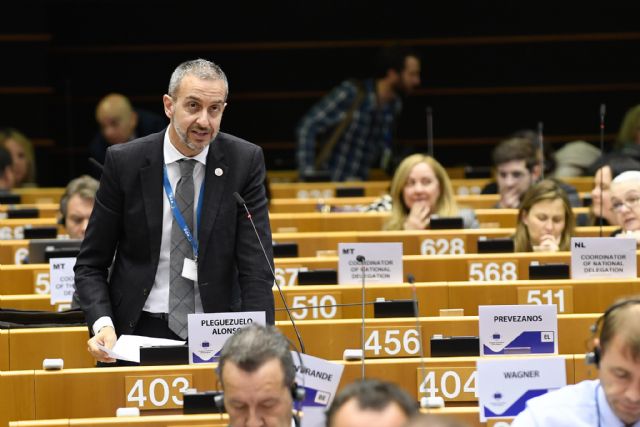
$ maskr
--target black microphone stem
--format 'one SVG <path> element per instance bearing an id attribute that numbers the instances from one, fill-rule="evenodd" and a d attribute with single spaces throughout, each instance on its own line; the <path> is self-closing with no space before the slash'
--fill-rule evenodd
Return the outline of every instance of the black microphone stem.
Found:
<path id="1" fill-rule="evenodd" d="M 236 199 L 244 208 L 247 214 L 247 217 L 252 225 L 253 229 L 261 248 L 267 264 L 272 274 L 273 279 L 288 315 L 291 322 L 299 344 L 300 346 L 300 353 L 306 353 L 305 348 L 300 334 L 298 330 L 287 303 L 280 286 L 278 284 L 274 270 L 269 260 L 252 218 L 244 199 L 236 192 L 233 194 Z"/>

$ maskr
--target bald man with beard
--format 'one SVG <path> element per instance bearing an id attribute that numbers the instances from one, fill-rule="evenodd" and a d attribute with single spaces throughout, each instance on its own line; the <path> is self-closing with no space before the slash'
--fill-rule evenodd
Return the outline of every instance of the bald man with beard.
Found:
<path id="1" fill-rule="evenodd" d="M 96 108 L 95 114 L 100 130 L 89 145 L 89 155 L 100 163 L 104 163 L 106 150 L 109 146 L 122 143 L 160 131 L 167 126 L 166 120 L 156 114 L 140 109 L 134 109 L 126 96 L 118 93 L 110 93 L 101 99 Z"/>

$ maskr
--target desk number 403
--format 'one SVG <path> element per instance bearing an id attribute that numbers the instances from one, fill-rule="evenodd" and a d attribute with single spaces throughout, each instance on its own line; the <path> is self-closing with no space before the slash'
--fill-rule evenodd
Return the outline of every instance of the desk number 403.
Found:
<path id="1" fill-rule="evenodd" d="M 416 356 L 420 351 L 420 335 L 416 328 L 388 326 L 390 327 L 369 327 L 365 328 L 365 343 L 364 347 L 365 353 L 365 357 L 397 357 Z"/>
<path id="2" fill-rule="evenodd" d="M 126 406 L 131 407 L 137 407 L 142 410 L 149 409 L 166 409 L 181 408 L 183 405 L 183 393 L 189 388 L 192 381 L 192 376 L 189 374 L 185 375 L 147 376 L 129 376 L 125 377 Z"/>

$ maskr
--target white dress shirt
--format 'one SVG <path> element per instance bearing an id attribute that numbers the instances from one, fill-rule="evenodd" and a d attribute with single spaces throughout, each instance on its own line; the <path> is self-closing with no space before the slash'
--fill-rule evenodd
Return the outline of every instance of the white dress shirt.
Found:
<path id="1" fill-rule="evenodd" d="M 163 202 L 163 215 L 161 244 L 158 264 L 153 286 L 142 310 L 153 313 L 169 313 L 169 289 L 171 233 L 173 218 L 169 202 L 161 180 L 157 185 L 162 186 Z M 195 215 L 199 201 L 201 187 L 203 183 L 206 169 L 206 162 L 209 146 L 205 147 L 203 151 L 194 157 L 188 157 L 182 154 L 174 147 L 169 138 L 168 127 L 164 137 L 163 148 L 164 164 L 166 165 L 169 182 L 174 192 L 180 176 L 180 169 L 177 162 L 184 158 L 189 158 L 197 161 L 193 172 L 195 200 L 193 206 Z M 106 316 L 98 319 L 92 327 L 95 334 L 104 326 L 113 326 L 112 319 Z M 194 283 L 195 291 L 195 312 L 199 313 L 203 311 L 197 283 Z M 198 237 L 197 222 L 194 215 L 194 226 L 197 230 L 192 230 L 194 237 Z"/>
<path id="2" fill-rule="evenodd" d="M 513 420 L 510 427 L 582 427 L 624 427 L 625 425 L 614 413 L 608 403 L 602 387 L 598 380 L 586 380 L 574 385 L 569 385 L 529 400 L 526 404 L 526 408 Z M 636 421 L 632 427 L 640 427 L 640 421 Z"/>

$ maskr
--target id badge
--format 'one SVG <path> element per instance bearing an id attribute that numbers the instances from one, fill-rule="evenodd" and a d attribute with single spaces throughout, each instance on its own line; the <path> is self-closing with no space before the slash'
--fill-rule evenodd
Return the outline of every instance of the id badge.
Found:
<path id="1" fill-rule="evenodd" d="M 198 276 L 197 267 L 197 263 L 193 259 L 185 258 L 181 275 L 185 278 L 197 282 L 197 274 Z"/>

